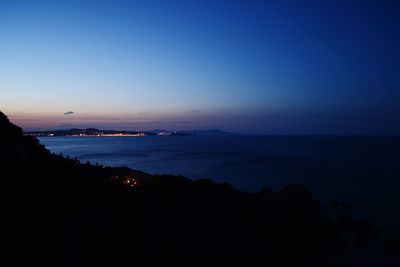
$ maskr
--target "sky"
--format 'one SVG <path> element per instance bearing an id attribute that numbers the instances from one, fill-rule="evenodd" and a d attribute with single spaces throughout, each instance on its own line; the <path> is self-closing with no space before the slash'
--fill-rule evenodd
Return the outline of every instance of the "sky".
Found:
<path id="1" fill-rule="evenodd" d="M 37 1 L 0 0 L 0 110 L 7 114 L 13 122 L 26 129 L 53 129 L 79 127 L 96 127 L 106 129 L 147 130 L 157 128 L 180 130 L 218 128 L 230 131 L 263 134 L 400 134 L 400 9 L 400 1 L 329 1 L 125 1 L 119 0 L 99 1 Z"/>

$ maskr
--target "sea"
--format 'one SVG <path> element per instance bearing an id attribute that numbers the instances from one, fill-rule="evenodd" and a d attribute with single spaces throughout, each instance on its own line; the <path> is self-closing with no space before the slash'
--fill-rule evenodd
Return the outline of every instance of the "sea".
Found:
<path id="1" fill-rule="evenodd" d="M 400 235 L 400 136 L 262 136 L 240 135 L 221 135 L 219 136 L 157 136 L 135 137 L 41 137 L 39 141 L 52 152 L 73 158 L 77 157 L 81 162 L 97 163 L 106 166 L 123 166 L 153 174 L 166 174 L 183 175 L 192 179 L 209 178 L 219 183 L 227 182 L 237 189 L 246 192 L 256 192 L 265 187 L 278 191 L 288 184 L 303 184 L 310 190 L 314 197 L 320 201 L 323 213 L 331 214 L 340 211 L 330 205 L 332 200 L 352 204 L 348 211 L 353 217 L 367 220 L 393 234 Z"/>

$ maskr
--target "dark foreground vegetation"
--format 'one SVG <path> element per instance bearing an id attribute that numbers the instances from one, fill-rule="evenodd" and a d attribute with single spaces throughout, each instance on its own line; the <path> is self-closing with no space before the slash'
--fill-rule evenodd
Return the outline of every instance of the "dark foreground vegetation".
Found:
<path id="1" fill-rule="evenodd" d="M 154 176 L 124 168 L 106 168 L 83 163 L 52 154 L 41 145 L 35 137 L 25 136 L 20 128 L 10 123 L 5 115 L 0 112 L 0 188 L 1 192 L 0 251 L 0 266 L 204 266 L 337 266 L 339 252 L 338 239 L 339 231 L 343 225 L 320 214 L 319 204 L 303 186 L 291 185 L 276 193 L 266 188 L 257 194 L 249 194 L 238 191 L 227 184 L 217 184 L 209 180 L 193 181 L 181 176 Z M 354 235 L 361 242 L 367 240 L 369 228 L 365 225 Z"/>

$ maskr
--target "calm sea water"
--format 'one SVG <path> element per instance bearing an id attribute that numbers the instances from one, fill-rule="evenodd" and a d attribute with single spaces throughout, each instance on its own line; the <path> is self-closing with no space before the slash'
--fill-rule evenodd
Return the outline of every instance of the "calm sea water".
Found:
<path id="1" fill-rule="evenodd" d="M 84 162 L 98 163 L 108 166 L 125 166 L 154 174 L 181 174 L 195 179 L 202 178 L 210 178 L 218 182 L 228 182 L 242 191 L 255 192 L 266 186 L 278 190 L 288 183 L 300 183 L 306 185 L 320 201 L 324 208 L 332 199 L 352 203 L 352 214 L 364 218 L 393 229 L 400 225 L 399 207 L 400 201 L 400 137 L 357 136 L 351 137 L 323 136 L 168 136 L 161 137 L 41 137 L 40 142 L 53 152 L 75 157 Z"/>

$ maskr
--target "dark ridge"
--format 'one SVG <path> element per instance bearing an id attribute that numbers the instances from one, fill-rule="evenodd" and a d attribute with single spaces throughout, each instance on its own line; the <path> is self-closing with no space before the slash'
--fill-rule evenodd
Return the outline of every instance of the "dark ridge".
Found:
<path id="1" fill-rule="evenodd" d="M 24 135 L 20 128 L 10 123 L 4 114 L 0 112 L 1 179 L 0 183 L 2 211 L 0 226 L 1 266 L 200 266 L 338 266 L 336 249 L 338 230 L 337 223 L 321 215 L 319 205 L 306 188 L 300 185 L 291 185 L 278 192 L 266 188 L 257 194 L 248 194 L 236 190 L 228 184 L 218 184 L 206 179 L 194 181 L 182 176 L 154 176 L 126 168 L 106 168 L 52 154 L 42 146 L 36 138 Z"/>

